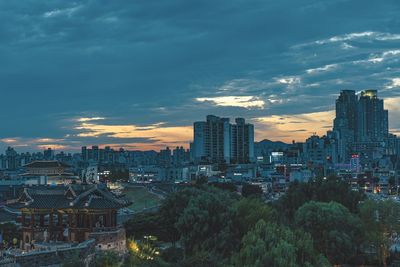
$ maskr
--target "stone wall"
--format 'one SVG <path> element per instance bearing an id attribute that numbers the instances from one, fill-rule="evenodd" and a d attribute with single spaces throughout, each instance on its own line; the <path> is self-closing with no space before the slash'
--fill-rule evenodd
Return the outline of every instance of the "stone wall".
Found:
<path id="1" fill-rule="evenodd" d="M 72 245 L 67 248 L 58 248 L 49 246 L 46 250 L 37 251 L 33 251 L 26 253 L 16 253 L 10 252 L 7 257 L 14 258 L 16 263 L 23 267 L 44 266 L 59 265 L 66 259 L 73 257 L 77 255 L 85 262 L 85 266 L 89 266 L 94 259 L 95 247 L 95 240 L 92 239 L 76 245 Z"/>
<path id="2" fill-rule="evenodd" d="M 119 228 L 113 231 L 101 232 L 94 232 L 89 234 L 89 238 L 97 240 L 96 241 L 96 249 L 101 251 L 108 250 L 112 250 L 121 253 L 125 253 L 126 251 L 126 233 L 124 228 Z"/>

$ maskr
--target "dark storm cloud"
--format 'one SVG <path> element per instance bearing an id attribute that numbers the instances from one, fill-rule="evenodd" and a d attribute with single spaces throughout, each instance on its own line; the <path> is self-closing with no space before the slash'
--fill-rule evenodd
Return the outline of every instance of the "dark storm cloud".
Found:
<path id="1" fill-rule="evenodd" d="M 0 132 L 0 148 L 16 142 L 6 142 L 13 138 L 34 148 L 36 139 L 48 138 L 58 144 L 77 147 L 82 144 L 171 143 L 174 136 L 160 141 L 163 135 L 171 133 L 177 127 L 185 127 L 211 113 L 227 117 L 242 116 L 256 121 L 260 117 L 298 114 L 331 110 L 337 93 L 344 88 L 360 90 L 367 88 L 380 89 L 382 97 L 393 98 L 399 96 L 400 82 L 395 79 L 400 77 L 399 65 L 400 25 L 398 1 L 371 1 L 351 0 L 322 1 L 318 0 L 248 1 L 241 0 L 223 1 L 108 1 L 104 0 L 72 1 L 0 1 L 0 73 L 2 102 L 0 106 L 1 127 Z M 124 129 L 134 129 L 155 124 L 157 129 L 138 131 L 138 136 L 126 133 Z M 83 127 L 79 118 L 103 117 Z M 90 127 L 97 129 L 94 136 L 81 135 L 91 131 Z M 186 141 L 190 138 L 187 134 L 182 141 Z"/>

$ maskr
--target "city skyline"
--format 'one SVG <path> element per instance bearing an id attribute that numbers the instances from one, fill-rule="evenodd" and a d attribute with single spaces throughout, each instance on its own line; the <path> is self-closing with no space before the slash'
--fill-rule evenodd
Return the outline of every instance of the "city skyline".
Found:
<path id="1" fill-rule="evenodd" d="M 226 1 L 204 0 L 139 1 L 81 0 L 14 1 L 0 0 L 0 243 L 0 266 L 219 266 L 323 267 L 332 266 L 400 266 L 400 43 L 400 0 L 234 0 Z"/>
<path id="2" fill-rule="evenodd" d="M 290 135 L 285 138 L 263 137 L 263 133 L 259 131 L 255 127 L 254 131 L 255 135 L 254 141 L 259 142 L 263 140 L 279 141 L 289 143 L 294 142 L 305 142 L 307 138 L 314 135 L 321 136 L 326 135 L 327 131 L 335 129 L 335 109 L 326 112 L 314 113 L 308 113 L 299 115 L 287 116 L 279 116 L 267 118 L 278 125 L 288 126 L 285 121 L 297 119 L 297 121 L 288 122 L 309 129 L 308 131 L 300 129 L 292 131 L 288 128 L 287 132 L 294 132 L 303 133 L 303 135 L 297 135 L 298 138 L 294 138 L 295 135 Z M 83 146 L 88 147 L 93 146 L 97 146 L 101 148 L 109 147 L 117 150 L 121 148 L 128 150 L 148 151 L 153 150 L 159 151 L 168 147 L 172 148 L 179 147 L 190 148 L 190 144 L 195 141 L 194 136 L 195 127 L 193 125 L 185 127 L 185 131 L 190 131 L 190 137 L 187 141 L 171 140 L 169 143 L 161 144 L 155 147 L 151 146 L 147 147 L 145 146 L 141 147 L 134 145 L 119 144 L 83 143 L 79 146 L 75 147 L 71 147 L 54 144 L 50 145 L 44 144 L 52 141 L 61 143 L 62 139 L 36 139 L 36 142 L 43 143 L 36 146 L 29 146 L 29 144 L 18 145 L 18 139 L 6 138 L 0 140 L 4 145 L 4 150 L 9 147 L 12 147 L 20 152 L 37 152 L 41 150 L 46 150 L 50 148 L 54 151 L 73 152 L 79 152 Z M 144 132 L 157 129 L 155 124 L 155 126 L 135 128 L 131 126 L 122 126 L 127 129 L 124 134 L 129 134 L 129 131 L 134 131 L 139 130 Z M 91 118 L 81 118 L 82 125 L 91 125 L 90 122 L 105 119 L 98 117 Z M 99 127 L 95 126 L 93 131 L 100 131 L 118 126 L 105 125 Z M 319 128 L 314 127 L 316 123 L 328 124 Z M 337 94 L 338 99 L 342 95 L 343 91 L 354 91 L 352 90 L 342 90 Z M 397 134 L 398 132 L 394 129 L 389 127 L 390 133 Z M 357 97 L 362 95 L 363 91 L 359 91 L 355 93 Z M 388 110 L 389 118 L 389 126 L 390 124 L 390 109 Z M 178 127 L 171 127 L 171 130 L 175 130 Z M 212 113 L 207 116 L 217 116 Z M 248 122 L 255 122 L 249 118 Z M 387 108 L 386 102 L 383 107 Z M 322 115 L 320 118 L 318 115 Z"/>
<path id="3" fill-rule="evenodd" d="M 162 5 L 147 3 L 106 3 L 94 1 L 60 2 L 39 3 L 35 1 L 21 2 L 1 2 L 0 53 L 5 68 L 0 69 L 2 99 L 6 100 L 0 106 L 0 151 L 11 145 L 21 151 L 36 151 L 49 147 L 66 151 L 78 151 L 82 145 L 96 145 L 146 150 L 187 145 L 193 140 L 192 123 L 212 114 L 223 117 L 243 117 L 255 126 L 255 140 L 303 141 L 312 133 L 323 134 L 332 127 L 336 99 L 342 89 L 360 90 L 377 89 L 389 112 L 390 132 L 399 133 L 400 122 L 395 119 L 400 115 L 400 63 L 400 34 L 397 30 L 400 20 L 397 15 L 400 7 L 396 1 L 374 1 L 366 5 L 361 1 L 280 1 L 272 4 L 265 1 L 256 1 L 250 5 L 242 1 L 219 3 L 209 0 L 186 6 L 182 1 L 171 1 Z"/>

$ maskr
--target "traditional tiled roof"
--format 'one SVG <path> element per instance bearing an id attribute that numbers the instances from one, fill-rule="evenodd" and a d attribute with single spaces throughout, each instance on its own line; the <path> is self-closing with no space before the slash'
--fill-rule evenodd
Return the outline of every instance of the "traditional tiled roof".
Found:
<path id="1" fill-rule="evenodd" d="M 29 168 L 61 168 L 59 167 L 66 168 L 70 168 L 71 166 L 65 163 L 57 161 L 34 161 L 25 165 L 24 166 L 24 167 Z"/>
<path id="2" fill-rule="evenodd" d="M 118 209 L 129 205 L 132 203 L 125 199 L 118 198 L 106 188 L 103 188 L 97 185 L 78 185 L 63 186 L 47 186 L 29 187 L 25 188 L 23 193 L 18 201 L 25 203 L 24 208 L 43 209 L 65 209 L 69 208 L 78 209 Z"/>
<path id="3" fill-rule="evenodd" d="M 69 178 L 75 176 L 73 173 L 69 173 L 63 172 L 65 173 L 51 174 L 46 174 L 47 177 L 60 177 Z M 19 176 L 21 176 L 26 177 L 37 176 L 40 174 L 24 173 Z"/>

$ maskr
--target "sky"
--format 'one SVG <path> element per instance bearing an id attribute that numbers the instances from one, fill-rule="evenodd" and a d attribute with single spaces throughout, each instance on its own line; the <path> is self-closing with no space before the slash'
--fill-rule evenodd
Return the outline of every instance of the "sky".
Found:
<path id="1" fill-rule="evenodd" d="M 238 0 L 220 1 L 216 0 L 122 1 L 96 0 L 77 1 L 65 0 L 32 0 L 16 1 L 0 0 L 0 153 L 10 146 L 21 152 L 39 150 L 50 147 L 60 151 L 78 151 L 82 145 L 97 145 L 146 150 L 186 145 L 193 139 L 192 125 L 194 121 L 204 120 L 207 113 L 229 118 L 242 117 L 255 124 L 256 140 L 269 139 L 289 142 L 293 140 L 302 141 L 313 133 L 323 134 L 332 127 L 335 100 L 342 89 L 377 89 L 389 112 L 390 130 L 395 133 L 400 132 L 400 38 L 400 0 Z"/>

